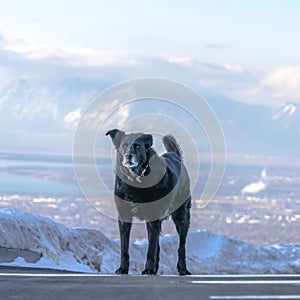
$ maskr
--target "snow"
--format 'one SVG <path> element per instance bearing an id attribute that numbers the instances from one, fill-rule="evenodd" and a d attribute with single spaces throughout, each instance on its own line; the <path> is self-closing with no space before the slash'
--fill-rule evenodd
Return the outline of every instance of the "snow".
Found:
<path id="1" fill-rule="evenodd" d="M 0 265 L 57 269 L 89 273 L 114 273 L 119 264 L 119 241 L 112 241 L 103 235 L 100 231 L 87 228 L 70 228 L 46 218 L 10 209 L 2 209 L 0 213 L 0 250 Z M 215 234 L 207 230 L 200 230 L 196 232 L 190 232 L 187 241 L 187 265 L 192 274 L 248 274 L 281 273 L 300 273 L 300 244 L 276 244 L 268 246 L 263 246 L 246 243 L 235 239 Z M 177 235 L 166 235 L 161 237 L 161 257 L 159 274 L 177 274 L 176 270 L 178 239 Z M 146 255 L 147 240 L 131 241 L 130 248 L 131 261 L 130 274 L 140 274 L 143 268 Z M 10 261 L 3 256 L 8 250 L 11 256 L 15 251 L 16 257 Z M 28 262 L 29 255 L 38 257 L 35 262 Z"/>
<path id="2" fill-rule="evenodd" d="M 75 129 L 79 123 L 79 121 L 81 117 L 82 113 L 80 108 L 79 108 L 70 112 L 64 116 L 64 121 L 66 129 Z"/>
<path id="3" fill-rule="evenodd" d="M 256 182 L 251 183 L 247 185 L 242 189 L 241 194 L 255 194 L 260 192 L 265 189 L 267 185 L 266 186 L 267 177 L 267 173 L 265 169 L 263 169 L 260 176 L 260 180 Z"/>
<path id="4" fill-rule="evenodd" d="M 288 113 L 289 116 L 291 116 L 295 113 L 297 108 L 296 107 L 296 106 L 289 104 L 290 105 L 286 105 L 284 108 L 284 112 Z"/>
<path id="5" fill-rule="evenodd" d="M 26 250 L 41 254 L 41 259 L 34 264 L 27 264 L 31 267 L 41 267 L 86 272 L 100 271 L 103 272 L 108 272 L 117 266 L 118 256 L 118 249 L 113 242 L 108 239 L 99 231 L 82 228 L 69 228 L 64 226 L 49 219 L 14 210 L 4 209 L 0 211 L 0 247 L 8 249 L 19 249 Z M 25 266 L 21 260 L 14 260 L 13 265 L 19 262 L 21 266 Z"/>
<path id="6" fill-rule="evenodd" d="M 265 189 L 266 188 L 266 184 L 263 181 L 259 180 L 261 181 L 250 183 L 252 184 L 247 185 L 242 189 L 241 193 L 244 194 L 250 194 L 248 193 L 254 194 L 259 192 Z"/>
<path id="7" fill-rule="evenodd" d="M 291 104 L 285 104 L 283 108 L 281 108 L 281 110 L 274 115 L 272 117 L 273 120 L 277 120 L 284 117 L 291 117 L 296 113 L 297 109 L 297 107 L 295 105 Z"/>

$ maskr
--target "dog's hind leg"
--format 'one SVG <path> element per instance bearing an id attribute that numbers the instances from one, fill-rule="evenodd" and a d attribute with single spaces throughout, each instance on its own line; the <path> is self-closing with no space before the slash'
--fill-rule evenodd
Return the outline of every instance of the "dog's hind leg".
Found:
<path id="1" fill-rule="evenodd" d="M 186 263 L 186 255 L 185 251 L 186 241 L 188 231 L 190 223 L 190 213 L 191 199 L 190 197 L 187 201 L 172 214 L 172 218 L 175 224 L 179 237 L 178 261 L 177 265 L 177 269 L 179 273 L 179 275 L 191 275 L 191 273 L 187 270 Z"/>
<path id="2" fill-rule="evenodd" d="M 126 222 L 119 220 L 119 228 L 121 247 L 121 260 L 120 267 L 116 270 L 116 274 L 128 274 L 129 266 L 129 247 L 130 233 L 132 225 L 132 223 L 130 222 Z"/>
<path id="3" fill-rule="evenodd" d="M 159 254 L 160 252 L 159 239 L 161 228 L 161 223 L 160 219 L 155 221 L 147 222 L 148 242 L 147 260 L 145 265 L 145 269 L 142 273 L 143 275 L 148 274 L 154 275 L 157 274 L 159 266 Z"/>

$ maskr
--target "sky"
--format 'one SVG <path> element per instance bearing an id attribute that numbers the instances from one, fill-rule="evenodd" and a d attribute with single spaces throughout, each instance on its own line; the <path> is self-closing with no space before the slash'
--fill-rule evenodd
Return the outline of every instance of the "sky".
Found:
<path id="1" fill-rule="evenodd" d="M 0 32 L 6 37 L 18 39 L 31 44 L 46 44 L 57 47 L 70 47 L 93 48 L 101 50 L 115 50 L 152 55 L 167 54 L 171 55 L 188 56 L 198 60 L 213 63 L 221 63 L 240 64 L 245 67 L 253 67 L 257 69 L 264 69 L 296 64 L 300 57 L 300 41 L 297 37 L 300 26 L 299 12 L 300 4 L 297 0 L 286 0 L 244 1 L 240 0 L 216 1 L 145 1 L 101 1 L 91 0 L 83 1 L 59 0 L 49 1 L 14 1 L 1 1 L 0 22 Z"/>
<path id="2" fill-rule="evenodd" d="M 16 132 L 24 137 L 24 127 L 32 132 L 38 128 L 45 128 L 49 131 L 57 131 L 58 118 L 62 122 L 76 123 L 80 117 L 81 108 L 102 90 L 120 82 L 141 77 L 160 77 L 178 81 L 200 92 L 218 94 L 235 100 L 257 105 L 266 105 L 276 109 L 288 103 L 300 103 L 300 41 L 299 37 L 300 21 L 300 0 L 260 0 L 244 1 L 240 0 L 182 1 L 173 0 L 157 1 L 117 0 L 113 1 L 79 0 L 26 1 L 16 0 L 6 1 L 0 0 L 0 117 L 2 123 Z M 6 136 L 7 129 L 3 125 L 1 129 Z"/>
<path id="3" fill-rule="evenodd" d="M 65 0 L 41 1 L 13 1 L 0 1 L 0 48 L 6 52 L 16 53 L 31 58 L 35 56 L 52 57 L 60 54 L 65 60 L 71 55 L 83 56 L 85 64 L 101 63 L 117 65 L 125 61 L 165 59 L 169 62 L 191 67 L 201 64 L 224 68 L 228 71 L 239 73 L 244 87 L 247 80 L 247 90 L 236 91 L 229 95 L 240 100 L 271 105 L 277 105 L 285 101 L 299 101 L 300 87 L 300 41 L 298 37 L 300 25 L 300 2 L 296 0 L 267 0 L 239 1 L 235 0 L 221 1 L 139 1 L 135 0 L 121 1 L 98 1 L 94 0 L 78 1 Z M 215 83 L 210 79 L 202 78 L 199 83 L 212 87 Z M 224 84 L 232 91 L 232 86 L 225 80 Z M 141 74 L 147 76 L 147 67 Z M 169 75 L 167 70 L 163 75 Z M 225 74 L 223 80 L 229 74 Z M 220 87 L 215 88 L 223 91 Z"/>

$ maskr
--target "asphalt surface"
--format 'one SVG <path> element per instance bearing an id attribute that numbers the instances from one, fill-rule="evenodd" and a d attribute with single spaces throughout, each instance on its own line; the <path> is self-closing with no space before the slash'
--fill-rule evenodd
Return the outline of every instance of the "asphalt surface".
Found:
<path id="1" fill-rule="evenodd" d="M 300 299 L 300 275 L 238 276 L 152 276 L 126 275 L 102 275 L 71 273 L 49 270 L 31 269 L 0 267 L 0 299 L 41 299 L 45 300 L 50 299 L 62 299 L 66 300 L 70 299 L 74 300 L 79 299 L 127 299 L 133 300 L 140 299 L 144 300 L 151 299 L 179 299 L 183 300 L 188 299 Z"/>

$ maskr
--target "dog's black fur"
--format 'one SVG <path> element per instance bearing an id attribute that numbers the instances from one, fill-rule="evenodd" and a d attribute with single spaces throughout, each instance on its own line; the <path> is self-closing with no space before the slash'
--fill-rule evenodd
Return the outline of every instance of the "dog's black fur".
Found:
<path id="1" fill-rule="evenodd" d="M 151 135 L 139 133 L 135 134 L 126 134 L 116 128 L 105 133 L 111 137 L 117 151 L 115 190 L 115 199 L 119 217 L 119 227 L 121 246 L 121 261 L 120 266 L 116 271 L 117 274 L 128 274 L 129 264 L 129 241 L 132 222 L 133 217 L 146 220 L 148 236 L 148 245 L 147 260 L 145 265 L 145 269 L 141 274 L 157 274 L 159 266 L 159 254 L 160 250 L 159 241 L 162 220 L 170 215 L 174 221 L 179 237 L 179 244 L 177 269 L 180 275 L 191 275 L 186 266 L 185 249 L 186 239 L 190 223 L 190 214 L 191 202 L 190 183 L 188 174 L 183 162 L 181 151 L 174 137 L 169 135 L 163 137 L 163 142 L 167 152 L 160 156 L 158 156 L 152 147 L 153 141 Z M 158 203 L 155 209 L 155 213 L 158 217 L 157 220 L 152 220 L 150 216 L 150 212 L 142 209 L 143 205 L 138 206 L 143 203 Z M 154 184 L 146 187 L 139 187 L 139 183 L 145 183 L 151 176 Z"/>

